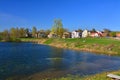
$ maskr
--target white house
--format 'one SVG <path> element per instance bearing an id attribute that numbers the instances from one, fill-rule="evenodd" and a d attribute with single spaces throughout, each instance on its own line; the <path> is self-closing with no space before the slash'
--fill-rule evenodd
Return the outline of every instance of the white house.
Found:
<path id="1" fill-rule="evenodd" d="M 89 34 L 88 30 L 84 30 L 82 33 L 82 36 L 83 38 L 88 36 Z"/>
<path id="2" fill-rule="evenodd" d="M 71 37 L 74 38 L 80 38 L 82 36 L 80 35 L 81 33 L 77 31 L 74 31 L 71 33 Z"/>

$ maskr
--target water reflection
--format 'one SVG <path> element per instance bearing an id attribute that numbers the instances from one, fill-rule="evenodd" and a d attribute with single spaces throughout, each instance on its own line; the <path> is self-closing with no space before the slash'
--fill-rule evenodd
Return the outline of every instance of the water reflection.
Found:
<path id="1" fill-rule="evenodd" d="M 51 47 L 51 51 L 49 56 L 50 57 L 46 59 L 49 60 L 49 64 L 52 69 L 54 70 L 58 70 L 67 68 L 67 67 L 64 56 L 64 50 L 59 48 L 55 48 Z"/>

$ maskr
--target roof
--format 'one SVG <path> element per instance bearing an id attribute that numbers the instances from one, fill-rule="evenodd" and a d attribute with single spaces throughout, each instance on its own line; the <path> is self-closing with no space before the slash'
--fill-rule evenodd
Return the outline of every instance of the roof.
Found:
<path id="1" fill-rule="evenodd" d="M 119 37 L 120 37 L 120 33 L 117 33 L 116 36 Z"/>

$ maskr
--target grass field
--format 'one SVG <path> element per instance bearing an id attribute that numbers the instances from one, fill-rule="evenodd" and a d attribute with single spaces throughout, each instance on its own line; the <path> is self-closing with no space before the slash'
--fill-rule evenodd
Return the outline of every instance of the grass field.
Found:
<path id="1" fill-rule="evenodd" d="M 58 38 L 54 39 L 50 38 L 52 39 L 43 39 L 27 38 L 21 38 L 21 41 L 26 42 L 35 42 L 37 43 L 49 45 L 62 48 L 67 48 L 76 50 L 80 50 L 84 51 L 93 52 L 101 54 L 111 55 L 120 56 L 120 40 L 110 39 L 112 38 L 77 38 L 71 39 L 73 38 L 68 39 L 64 39 Z"/>
<path id="2" fill-rule="evenodd" d="M 78 38 L 74 39 L 48 39 L 43 43 L 45 44 L 52 45 L 52 46 L 67 48 L 86 51 L 94 52 L 102 54 L 113 55 L 120 55 L 120 41 L 118 40 L 107 38 L 81 38 L 77 39 Z"/>

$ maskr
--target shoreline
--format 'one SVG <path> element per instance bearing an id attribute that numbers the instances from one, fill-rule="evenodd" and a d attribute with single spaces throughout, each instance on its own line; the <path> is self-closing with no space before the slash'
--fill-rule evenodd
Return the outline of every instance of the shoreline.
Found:
<path id="1" fill-rule="evenodd" d="M 26 40 L 20 40 L 23 42 L 31 42 L 39 44 L 53 46 L 54 47 L 66 49 L 77 50 L 78 51 L 89 52 L 101 55 L 115 56 L 119 56 L 117 52 L 114 52 L 110 50 L 105 50 L 107 51 L 98 49 L 91 48 L 87 48 L 83 47 L 84 48 L 76 47 L 72 42 L 71 45 L 73 46 L 68 46 L 68 44 L 64 42 L 60 41 L 56 42 L 58 41 L 52 41 L 51 43 L 47 43 L 47 41 L 50 39 L 35 39 L 29 40 L 30 39 Z M 54 40 L 54 39 L 53 38 L 53 40 Z"/>

